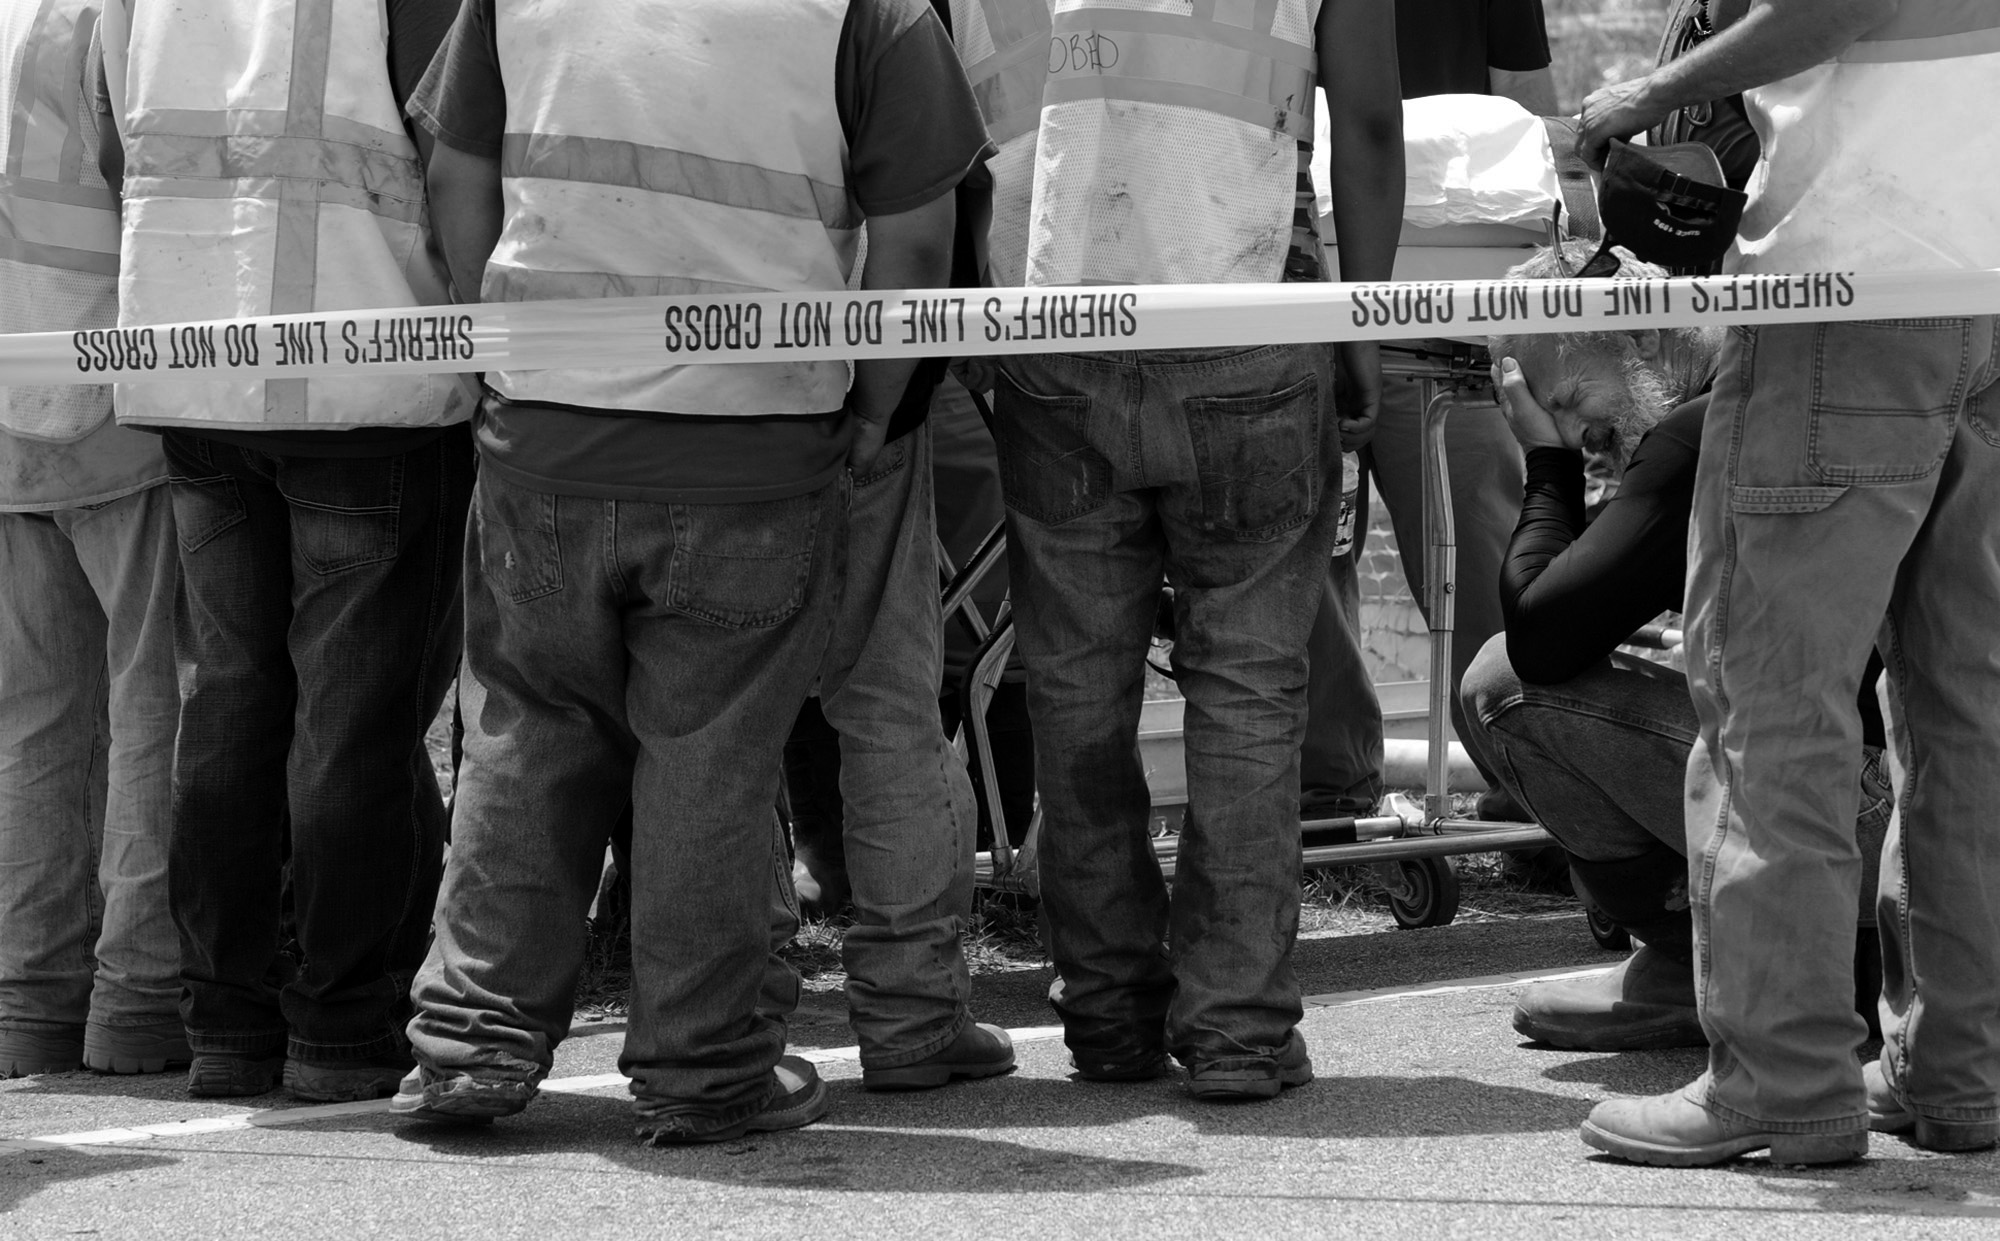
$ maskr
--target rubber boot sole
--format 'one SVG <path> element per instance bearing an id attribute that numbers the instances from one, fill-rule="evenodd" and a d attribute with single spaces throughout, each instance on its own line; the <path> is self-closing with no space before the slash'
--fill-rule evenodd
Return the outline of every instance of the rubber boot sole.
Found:
<path id="1" fill-rule="evenodd" d="M 482 1082 L 468 1076 L 461 1076 L 411 1093 L 402 1088 L 392 1097 L 389 1106 L 392 1114 L 412 1119 L 440 1123 L 466 1125 L 487 1124 L 494 1120 L 521 1113 L 538 1092 L 536 1084 L 515 1081 Z"/>
<path id="2" fill-rule="evenodd" d="M 217 1053 L 197 1053 L 192 1057 L 189 1068 L 188 1093 L 193 1097 L 212 1098 L 257 1096 L 276 1090 L 284 1071 L 285 1061 L 283 1056 L 259 1058 Z"/>
<path id="3" fill-rule="evenodd" d="M 824 1080 L 815 1077 L 809 1090 L 799 1092 L 798 1097 L 782 1107 L 768 1107 L 739 1122 L 714 1130 L 693 1132 L 668 1125 L 640 1121 L 635 1126 L 635 1136 L 653 1146 L 712 1144 L 736 1139 L 750 1133 L 778 1132 L 802 1127 L 824 1117 L 830 1109 L 830 1095 Z"/>
<path id="4" fill-rule="evenodd" d="M 1863 1158 L 1868 1150 L 1867 1132 L 1827 1134 L 1746 1133 L 1695 1145 L 1669 1145 L 1650 1143 L 1612 1133 L 1587 1120 L 1581 1126 L 1581 1139 L 1593 1148 L 1629 1162 L 1662 1167 L 1694 1167 L 1709 1166 L 1761 1150 L 1768 1150 L 1772 1163 L 1795 1165 L 1818 1165 L 1844 1163 Z"/>
<path id="5" fill-rule="evenodd" d="M 954 1080 L 971 1080 L 995 1077 L 1013 1072 L 1017 1066 L 1011 1054 L 1005 1062 L 977 1061 L 950 1063 L 926 1063 L 890 1069 L 863 1070 L 862 1085 L 865 1090 L 883 1092 L 924 1090 L 942 1087 Z"/>
<path id="6" fill-rule="evenodd" d="M 75 1033 L 44 1033 L 29 1029 L 12 1028 L 0 1031 L 0 1078 L 78 1071 L 82 1067 L 83 1047 L 81 1038 Z"/>
<path id="7" fill-rule="evenodd" d="M 356 1066 L 314 1065 L 295 1060 L 286 1060 L 283 1071 L 283 1083 L 292 1097 L 309 1102 L 357 1102 L 389 1097 L 397 1094 L 401 1080 L 412 1066 L 407 1064 L 398 1066 L 365 1065 Z"/>
<path id="8" fill-rule="evenodd" d="M 1661 1008 L 1647 1015 L 1616 1019 L 1585 1019 L 1567 1023 L 1517 1007 L 1512 1016 L 1512 1028 L 1525 1038 L 1560 1049 L 1607 1052 L 1653 1050 L 1709 1045 L 1693 1009 Z"/>

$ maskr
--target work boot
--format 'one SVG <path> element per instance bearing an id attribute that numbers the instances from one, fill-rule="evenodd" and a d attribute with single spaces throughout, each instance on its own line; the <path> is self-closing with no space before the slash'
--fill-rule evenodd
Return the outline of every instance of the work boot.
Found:
<path id="1" fill-rule="evenodd" d="M 1691 959 L 1678 959 L 1661 949 L 1642 944 L 1628 959 L 1606 974 L 1534 984 L 1521 994 L 1513 1014 L 1512 1027 L 1526 1038 L 1558 1048 L 1604 1052 L 1705 1046 L 1708 1042 L 1698 1020 Z"/>
<path id="2" fill-rule="evenodd" d="M 1870 1129 L 1877 1132 L 1908 1135 L 1912 1144 L 1926 1150 L 1938 1152 L 1963 1152 L 1987 1149 L 2000 1143 L 2000 1121 L 1988 1120 L 1969 1121 L 1932 1119 L 1908 1110 L 1877 1060 L 1863 1066 Z"/>
<path id="3" fill-rule="evenodd" d="M 1536 1041 L 1567 1049 L 1598 1051 L 1646 1050 L 1707 1044 L 1698 1020 L 1692 963 L 1692 923 L 1687 900 L 1685 859 L 1665 846 L 1657 843 L 1639 857 L 1611 862 L 1572 859 L 1572 882 L 1579 894 L 1640 942 L 1642 946 L 1609 974 L 1535 984 L 1522 993 L 1512 1017 L 1515 1031 Z"/>
<path id="4" fill-rule="evenodd" d="M 1615 1099 L 1596 1105 L 1580 1129 L 1584 1144 L 1628 1162 L 1667 1167 L 1711 1166 L 1753 1151 L 1769 1149 L 1771 1162 L 1782 1164 L 1833 1164 L 1865 1157 L 1869 1133 L 1777 1133 L 1722 1119 L 1688 1097 L 1690 1089 L 1644 1098 Z"/>
<path id="5" fill-rule="evenodd" d="M 931 1089 L 945 1085 L 953 1080 L 986 1078 L 1013 1072 L 1016 1064 L 1011 1038 L 1003 1027 L 967 1021 L 953 1042 L 922 1060 L 910 1064 L 888 1068 L 863 1067 L 861 1082 L 864 1089 L 874 1091 L 897 1091 Z"/>

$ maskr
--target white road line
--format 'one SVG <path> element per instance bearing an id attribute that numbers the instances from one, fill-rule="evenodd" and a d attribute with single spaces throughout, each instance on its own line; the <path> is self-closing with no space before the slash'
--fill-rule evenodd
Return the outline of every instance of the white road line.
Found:
<path id="1" fill-rule="evenodd" d="M 1305 997 L 1303 1002 L 1309 1007 L 1341 1007 L 1400 999 L 1436 996 L 1516 986 L 1533 982 L 1588 977 L 1609 973 L 1616 966 L 1571 967 L 1475 977 L 1437 983 L 1341 992 Z"/>
<path id="2" fill-rule="evenodd" d="M 133 1144 L 164 1138 L 178 1138 L 307 1124 L 341 1117 L 387 1113 L 388 1099 L 359 1102 L 248 1111 L 228 1115 L 20 1139 L 0 1139 L 0 1156 L 38 1151 Z M 1304 997 L 1308 1008 L 1331 1008 L 1516 986 L 1535 981 L 1589 976 L 1606 972 L 1613 967 L 1561 968 L 1459 979 L 1441 983 L 1340 992 Z M 540 1089 L 551 1094 L 576 1094 L 626 1086 L 628 1079 L 618 1072 L 545 1080 Z M 797 1049 L 792 1052 L 818 1065 L 858 1061 L 858 1046 L 824 1049 Z M 1016 1044 L 1057 1039 L 1063 1034 L 1059 1025 L 1011 1029 L 1009 1034 Z"/>

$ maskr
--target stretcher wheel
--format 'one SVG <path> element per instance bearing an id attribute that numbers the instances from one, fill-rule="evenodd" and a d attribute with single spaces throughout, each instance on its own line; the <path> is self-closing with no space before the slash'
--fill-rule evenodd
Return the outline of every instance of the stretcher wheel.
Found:
<path id="1" fill-rule="evenodd" d="M 1632 942 L 1627 931 L 1609 918 L 1594 904 L 1585 902 L 1585 913 L 1590 931 L 1599 946 L 1609 951 L 1630 952 Z"/>
<path id="2" fill-rule="evenodd" d="M 1399 926 L 1406 929 L 1447 925 L 1454 919 L 1460 903 L 1460 885 L 1454 870 L 1446 858 L 1405 859 L 1397 863 L 1397 882 L 1389 892 L 1392 915 Z"/>

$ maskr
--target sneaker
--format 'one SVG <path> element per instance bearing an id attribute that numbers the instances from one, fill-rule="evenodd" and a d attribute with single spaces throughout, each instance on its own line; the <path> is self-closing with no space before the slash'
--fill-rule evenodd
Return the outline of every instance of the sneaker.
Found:
<path id="1" fill-rule="evenodd" d="M 83 1061 L 87 1067 L 97 1072 L 113 1074 L 138 1074 L 163 1072 L 170 1067 L 188 1065 L 193 1059 L 182 1020 L 176 1018 L 132 1026 L 109 1026 L 93 1023 L 86 1025 L 83 1044 Z"/>
<path id="2" fill-rule="evenodd" d="M 772 1132 L 798 1128 L 824 1117 L 831 1107 L 827 1088 L 811 1063 L 798 1056 L 784 1055 L 773 1070 L 769 1091 L 761 1109 L 748 1117 L 719 1126 L 711 1119 L 680 1112 L 658 1117 L 648 1115 L 649 1104 L 643 1099 L 634 1105 L 638 1118 L 634 1131 L 641 1140 L 653 1146 L 712 1143 L 730 1140 L 754 1132 Z"/>
<path id="3" fill-rule="evenodd" d="M 1275 1056 L 1242 1056 L 1193 1061 L 1189 1065 L 1190 1092 L 1197 1099 L 1219 1102 L 1257 1101 L 1275 1097 L 1284 1089 L 1305 1085 L 1314 1079 L 1305 1042 L 1295 1028 L 1284 1046 Z"/>
<path id="4" fill-rule="evenodd" d="M 445 1123 L 482 1124 L 521 1112 L 538 1094 L 538 1083 L 494 1076 L 482 1076 L 462 1070 L 439 1070 L 420 1065 L 410 1070 L 402 1079 L 388 1106 L 392 1113 L 414 1119 Z"/>
<path id="5" fill-rule="evenodd" d="M 976 1079 L 1002 1075 L 1014 1070 L 1016 1062 L 1010 1036 L 1005 1030 L 995 1025 L 968 1022 L 951 1044 L 921 1061 L 893 1068 L 875 1069 L 863 1065 L 862 1084 L 864 1089 L 876 1091 L 916 1090 L 940 1087 L 955 1079 Z"/>
<path id="6" fill-rule="evenodd" d="M 1962 1152 L 1986 1149 L 2000 1143 L 2000 1121 L 1973 1121 L 1937 1120 L 1910 1112 L 1890 1085 L 1878 1060 L 1863 1066 L 1870 1129 L 1876 1132 L 1910 1135 L 1909 1140 L 1919 1148 L 1937 1152 Z"/>
<path id="7" fill-rule="evenodd" d="M 85 1029 L 81 1026 L 49 1024 L 35 1027 L 12 1026 L 0 1028 L 0 1078 L 75 1071 L 82 1067 Z"/>
<path id="8" fill-rule="evenodd" d="M 1652 1097 L 1610 1100 L 1597 1105 L 1583 1124 L 1580 1135 L 1585 1144 L 1627 1162 L 1666 1167 L 1707 1167 L 1766 1148 L 1773 1163 L 1807 1165 L 1841 1163 L 1863 1158 L 1868 1149 L 1867 1131 L 1805 1134 L 1769 1132 L 1722 1119 L 1679 1091 Z"/>
<path id="9" fill-rule="evenodd" d="M 317 1064 L 296 1059 L 285 1060 L 282 1083 L 294 1098 L 309 1102 L 346 1102 L 372 1100 L 396 1095 L 406 1074 L 415 1066 L 406 1052 L 403 1056 L 358 1061 Z"/>
<path id="10" fill-rule="evenodd" d="M 1678 960 L 1644 944 L 1608 974 L 1538 983 L 1523 990 L 1512 1016 L 1513 1029 L 1530 1040 L 1558 1048 L 1604 1052 L 1707 1046 L 1707 1039 L 1698 1019 L 1692 963 Z"/>
<path id="11" fill-rule="evenodd" d="M 283 1054 L 261 1057 L 237 1053 L 194 1053 L 189 1064 L 188 1093 L 194 1097 L 246 1097 L 264 1094 L 276 1089 L 286 1066 Z"/>

